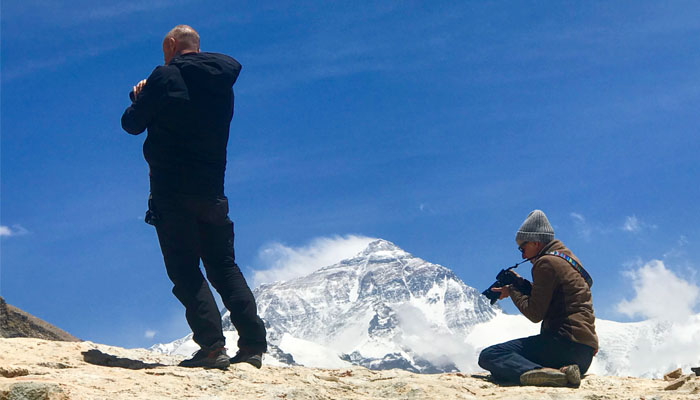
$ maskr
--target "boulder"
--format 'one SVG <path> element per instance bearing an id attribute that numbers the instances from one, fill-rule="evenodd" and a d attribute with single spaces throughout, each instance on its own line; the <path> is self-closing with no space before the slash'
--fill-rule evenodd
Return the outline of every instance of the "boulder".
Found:
<path id="1" fill-rule="evenodd" d="M 667 381 L 672 381 L 677 379 L 681 377 L 682 375 L 682 368 L 678 368 L 674 370 L 669 372 L 664 375 L 664 380 Z"/>
<path id="2" fill-rule="evenodd" d="M 16 399 L 29 400 L 69 400 L 69 398 L 59 385 L 54 383 L 49 383 L 28 381 L 13 384 L 7 390 L 0 392 L 0 400 L 12 400 Z"/>
<path id="3" fill-rule="evenodd" d="M 665 387 L 664 390 L 676 390 L 681 387 L 689 380 L 694 376 L 693 374 L 690 374 L 683 376 L 675 380 Z"/>

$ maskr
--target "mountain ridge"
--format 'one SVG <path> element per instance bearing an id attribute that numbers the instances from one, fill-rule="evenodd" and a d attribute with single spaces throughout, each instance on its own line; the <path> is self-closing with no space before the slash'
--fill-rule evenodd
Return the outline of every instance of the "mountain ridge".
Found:
<path id="1" fill-rule="evenodd" d="M 67 332 L 20 309 L 11 305 L 7 304 L 3 297 L 0 297 L 0 337 L 5 338 L 13 338 L 20 337 L 75 342 L 80 340 Z"/>

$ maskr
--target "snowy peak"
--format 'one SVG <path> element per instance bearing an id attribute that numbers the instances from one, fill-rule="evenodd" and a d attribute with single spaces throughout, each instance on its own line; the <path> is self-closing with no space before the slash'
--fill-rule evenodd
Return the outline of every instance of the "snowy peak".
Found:
<path id="1" fill-rule="evenodd" d="M 349 267 L 355 268 L 360 267 L 359 273 L 363 272 L 364 268 L 372 264 L 383 264 L 389 261 L 395 261 L 413 257 L 410 253 L 406 252 L 391 242 L 381 239 L 379 239 L 369 243 L 367 247 L 356 255 L 348 259 L 341 260 L 339 263 L 322 268 L 317 271 L 318 272 L 335 269 L 341 269 Z"/>
<path id="2" fill-rule="evenodd" d="M 398 247 L 393 243 L 382 239 L 378 239 L 370 243 L 365 250 L 358 254 L 358 256 L 363 257 L 389 257 L 389 256 L 397 258 L 411 255 Z"/>
<path id="3" fill-rule="evenodd" d="M 456 367 L 451 363 L 434 364 L 431 360 L 439 359 L 441 354 L 425 354 L 430 344 L 414 343 L 416 337 L 429 337 L 437 335 L 455 335 L 463 338 L 477 324 L 490 319 L 497 313 L 477 290 L 466 285 L 447 268 L 427 262 L 408 253 L 387 240 L 375 240 L 355 256 L 296 279 L 258 287 L 255 292 L 260 314 L 267 323 L 270 341 L 296 357 L 299 349 L 283 347 L 294 342 L 290 338 L 319 344 L 336 352 L 345 361 L 378 369 L 400 367 L 417 372 L 451 371 Z"/>

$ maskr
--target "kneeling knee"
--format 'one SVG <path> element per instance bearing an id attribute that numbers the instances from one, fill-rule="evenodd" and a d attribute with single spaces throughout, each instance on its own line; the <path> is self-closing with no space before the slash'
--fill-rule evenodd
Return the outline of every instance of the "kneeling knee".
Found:
<path id="1" fill-rule="evenodd" d="M 478 364 L 480 367 L 488 370 L 492 360 L 494 356 L 494 346 L 492 346 L 484 349 L 480 352 L 478 360 Z"/>

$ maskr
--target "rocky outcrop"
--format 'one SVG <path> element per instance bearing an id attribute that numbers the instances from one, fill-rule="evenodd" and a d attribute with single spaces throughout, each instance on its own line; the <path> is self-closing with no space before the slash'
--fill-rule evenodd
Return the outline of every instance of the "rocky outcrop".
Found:
<path id="1" fill-rule="evenodd" d="M 73 342 L 81 340 L 56 327 L 13 306 L 6 303 L 4 299 L 0 296 L 0 337 L 7 338 L 13 338 L 20 337 Z"/>
<path id="2" fill-rule="evenodd" d="M 0 376 L 0 399 L 100 400 L 141 399 L 255 399 L 272 400 L 351 399 L 356 400 L 389 399 L 521 399 L 525 400 L 546 399 L 570 400 L 593 399 L 619 400 L 632 399 L 697 400 L 700 396 L 700 378 L 690 377 L 677 390 L 663 390 L 669 382 L 659 379 L 629 378 L 589 375 L 584 378 L 580 388 L 549 388 L 494 385 L 485 375 L 471 375 L 459 373 L 417 374 L 396 369 L 376 371 L 356 366 L 339 369 L 318 369 L 302 367 L 272 367 L 265 365 L 259 370 L 247 364 L 237 364 L 224 371 L 176 367 L 183 357 L 159 354 L 142 349 L 126 349 L 87 342 L 76 343 L 22 338 L 0 339 L 0 364 L 7 373 Z"/>
<path id="3" fill-rule="evenodd" d="M 59 385 L 55 383 L 31 382 L 18 382 L 9 386 L 7 390 L 0 391 L 0 400 L 55 400 L 70 400 L 70 399 Z"/>

